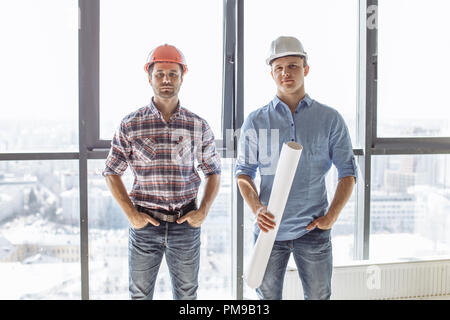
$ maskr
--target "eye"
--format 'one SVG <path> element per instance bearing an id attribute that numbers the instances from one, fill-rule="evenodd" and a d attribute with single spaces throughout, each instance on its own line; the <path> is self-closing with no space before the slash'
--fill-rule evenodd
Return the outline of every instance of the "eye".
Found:
<path id="1" fill-rule="evenodd" d="M 289 66 L 290 69 L 294 69 L 298 68 L 298 66 L 294 64 L 290 65 Z"/>
<path id="2" fill-rule="evenodd" d="M 178 76 L 176 73 L 172 72 L 170 74 L 169 72 L 169 77 L 173 78 Z"/>

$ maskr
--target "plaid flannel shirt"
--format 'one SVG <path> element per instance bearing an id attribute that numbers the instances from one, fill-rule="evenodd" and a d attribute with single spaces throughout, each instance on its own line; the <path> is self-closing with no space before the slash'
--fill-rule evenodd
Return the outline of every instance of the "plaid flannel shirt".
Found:
<path id="1" fill-rule="evenodd" d="M 129 195 L 134 205 L 139 205 L 146 208 L 171 210 L 178 209 L 196 198 L 201 181 L 197 170 L 201 170 L 205 176 L 221 173 L 221 167 L 220 156 L 216 150 L 213 132 L 206 121 L 183 107 L 178 106 L 171 118 L 169 123 L 165 122 L 161 114 L 153 103 L 128 115 L 123 119 L 112 140 L 110 151 L 106 161 L 103 176 L 112 175 L 122 175 L 129 165 L 135 177 L 133 186 Z"/>

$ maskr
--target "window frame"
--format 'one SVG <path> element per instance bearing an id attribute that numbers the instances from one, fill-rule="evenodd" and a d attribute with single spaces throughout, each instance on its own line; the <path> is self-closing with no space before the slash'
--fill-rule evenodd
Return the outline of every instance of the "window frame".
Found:
<path id="1" fill-rule="evenodd" d="M 372 10 L 378 6 L 378 0 L 356 0 L 359 6 L 359 49 L 357 105 L 357 131 L 356 144 L 363 147 L 354 150 L 361 170 L 361 178 L 355 189 L 356 194 L 355 215 L 355 242 L 354 259 L 359 260 L 369 260 L 371 173 L 372 155 L 405 155 L 450 154 L 450 137 L 422 138 L 380 138 L 377 134 L 377 47 L 378 35 L 377 28 L 367 27 L 367 20 L 378 13 Z M 81 299 L 85 300 L 89 299 L 88 207 L 88 178 L 87 169 L 88 159 L 106 159 L 110 145 L 110 140 L 100 140 L 99 134 L 99 34 L 100 0 L 78 0 L 79 12 L 79 47 L 79 152 L 0 153 L 0 161 L 29 160 L 70 160 L 77 159 L 79 163 L 80 239 Z M 224 7 L 224 31 L 222 111 L 222 136 L 216 140 L 217 147 L 223 157 L 236 159 L 236 138 L 234 134 L 243 124 L 244 72 L 244 0 L 222 0 Z M 244 202 L 235 182 L 233 180 L 232 249 L 232 293 L 236 300 L 243 300 L 243 247 L 244 231 L 243 222 Z"/>
<path id="2" fill-rule="evenodd" d="M 100 139 L 100 111 L 99 100 L 100 76 L 99 72 L 100 60 L 100 0 L 79 0 L 80 25 L 79 30 L 79 48 L 80 58 L 79 63 L 80 87 L 80 111 L 79 139 L 80 179 L 80 194 L 80 208 L 81 236 L 82 240 L 81 255 L 85 257 L 82 261 L 82 299 L 89 299 L 89 282 L 87 235 L 87 174 L 82 175 L 81 170 L 87 171 L 87 161 L 93 159 L 106 159 L 111 144 L 111 140 Z M 240 98 L 236 96 L 237 86 L 235 75 L 241 67 L 236 61 L 236 56 L 238 52 L 238 44 L 236 40 L 236 32 L 238 7 L 244 4 L 235 0 L 223 0 L 223 39 L 224 43 L 223 50 L 222 123 L 222 136 L 215 139 L 216 147 L 223 158 L 235 158 L 235 137 L 229 133 L 234 132 L 243 122 L 243 113 L 234 111 L 242 109 L 235 106 Z M 238 213 L 237 215 L 232 215 L 233 248 L 232 253 L 232 291 L 237 300 L 242 299 L 243 283 L 242 277 L 243 271 L 242 262 L 243 258 L 242 247 L 243 229 L 239 227 L 239 218 L 243 215 Z M 239 212 L 239 208 L 243 208 L 243 200 L 233 183 L 233 193 L 237 198 L 233 197 L 233 208 Z"/>
<path id="3" fill-rule="evenodd" d="M 365 23 L 372 18 L 375 22 L 374 26 L 366 25 L 363 30 L 361 25 L 360 30 L 366 34 L 366 66 L 365 64 L 366 84 L 365 88 L 366 92 L 365 121 L 366 125 L 364 134 L 362 129 L 360 133 L 365 135 L 365 156 L 363 169 L 364 179 L 364 195 L 363 206 L 364 214 L 362 218 L 363 232 L 361 236 L 363 244 L 363 249 L 360 255 L 364 260 L 369 260 L 370 216 L 371 174 L 372 156 L 383 155 L 425 155 L 450 154 L 450 137 L 432 137 L 428 138 L 416 137 L 407 138 L 395 137 L 382 138 L 378 136 L 377 127 L 377 121 L 378 109 L 377 110 L 378 81 L 378 0 L 360 0 L 361 7 L 365 8 Z"/>

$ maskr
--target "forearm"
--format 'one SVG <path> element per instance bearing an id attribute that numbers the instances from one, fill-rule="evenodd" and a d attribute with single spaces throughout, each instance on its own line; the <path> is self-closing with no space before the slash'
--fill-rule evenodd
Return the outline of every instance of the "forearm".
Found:
<path id="1" fill-rule="evenodd" d="M 254 214 L 256 214 L 257 210 L 264 205 L 261 204 L 258 194 L 257 189 L 253 181 L 250 176 L 244 175 L 239 175 L 238 178 L 238 185 L 242 196 Z"/>
<path id="2" fill-rule="evenodd" d="M 207 177 L 204 191 L 199 209 L 202 210 L 206 213 L 208 213 L 212 204 L 218 193 L 220 186 L 220 176 L 219 174 L 215 174 Z"/>
<path id="3" fill-rule="evenodd" d="M 107 175 L 106 178 L 106 182 L 114 198 L 127 216 L 130 219 L 136 211 L 136 210 L 129 196 L 120 176 L 114 175 Z"/>
<path id="4" fill-rule="evenodd" d="M 348 201 L 352 194 L 355 183 L 355 179 L 353 176 L 349 176 L 343 178 L 339 180 L 334 197 L 332 201 L 328 211 L 327 216 L 332 219 L 333 223 L 336 221 L 340 213 Z"/>

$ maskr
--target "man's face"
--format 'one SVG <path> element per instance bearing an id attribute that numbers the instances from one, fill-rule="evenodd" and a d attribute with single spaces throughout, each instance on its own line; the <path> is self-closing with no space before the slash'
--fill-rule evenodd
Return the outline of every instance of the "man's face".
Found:
<path id="1" fill-rule="evenodd" d="M 309 66 L 304 67 L 304 63 L 303 58 L 295 56 L 289 56 L 285 57 L 279 58 L 272 62 L 272 69 L 271 74 L 277 86 L 278 91 L 284 94 L 291 94 L 299 92 L 304 86 L 304 78 L 309 72 Z"/>
<path id="2" fill-rule="evenodd" d="M 183 76 L 181 70 L 180 65 L 176 63 L 162 62 L 158 62 L 153 65 L 153 69 L 149 77 L 149 81 L 153 89 L 155 95 L 164 98 L 171 98 L 177 96 L 183 81 Z"/>

